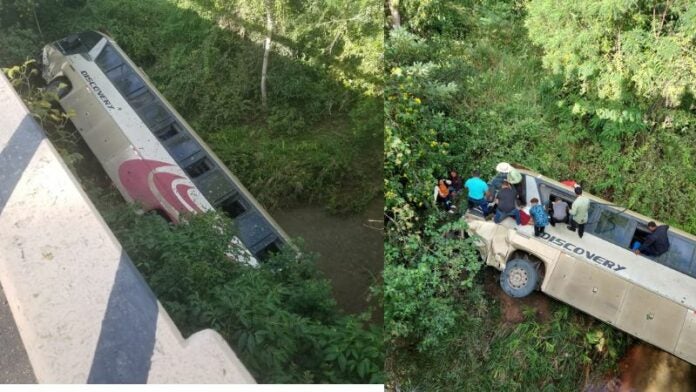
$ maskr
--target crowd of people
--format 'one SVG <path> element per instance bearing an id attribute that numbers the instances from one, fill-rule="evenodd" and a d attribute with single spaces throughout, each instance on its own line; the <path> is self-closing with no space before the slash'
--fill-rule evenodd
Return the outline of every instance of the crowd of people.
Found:
<path id="1" fill-rule="evenodd" d="M 456 170 L 450 170 L 448 179 L 440 179 L 434 189 L 434 199 L 437 205 L 450 213 L 456 213 L 456 201 L 465 188 L 467 192 L 467 208 L 485 217 L 492 215 L 496 224 L 511 216 L 518 225 L 534 224 L 534 235 L 538 237 L 545 233 L 546 225 L 554 226 L 558 223 L 566 224 L 567 229 L 577 233 L 582 239 L 589 216 L 590 199 L 583 195 L 583 188 L 572 180 L 563 183 L 573 188 L 577 198 L 570 204 L 558 197 L 551 195 L 549 203 L 545 206 L 535 197 L 528 201 L 531 205 L 528 214 L 523 208 L 527 205 L 525 184 L 523 175 L 508 163 L 502 162 L 496 166 L 496 174 L 490 181 L 486 182 L 480 178 L 480 171 L 474 170 L 470 177 L 464 182 Z M 667 233 L 669 226 L 665 225 L 658 226 L 652 221 L 647 224 L 649 232 L 643 241 L 635 241 L 632 245 L 632 249 L 635 253 L 650 256 L 658 256 L 670 249 Z"/>

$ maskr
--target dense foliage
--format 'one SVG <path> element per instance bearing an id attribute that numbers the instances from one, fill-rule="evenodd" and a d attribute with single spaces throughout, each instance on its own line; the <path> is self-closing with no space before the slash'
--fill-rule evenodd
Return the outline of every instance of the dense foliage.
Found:
<path id="1" fill-rule="evenodd" d="M 373 1 L 346 2 L 327 0 L 297 1 L 271 1 L 274 10 L 275 28 L 268 72 L 268 108 L 262 110 L 259 84 L 263 51 L 265 1 L 166 0 L 141 1 L 136 0 L 0 0 L 0 66 L 12 66 L 34 56 L 45 44 L 74 32 L 96 29 L 108 32 L 124 49 L 221 158 L 265 205 L 270 207 L 312 203 L 320 204 L 338 212 L 360 211 L 372 198 L 381 197 L 380 173 L 382 158 L 382 60 L 383 44 L 380 4 Z"/>
<path id="2" fill-rule="evenodd" d="M 451 237 L 457 217 L 438 211 L 433 201 L 433 185 L 453 167 L 465 176 L 476 167 L 489 179 L 499 161 L 518 163 L 560 180 L 575 179 L 592 193 L 691 232 L 696 232 L 696 211 L 688 206 L 696 203 L 694 162 L 693 61 L 694 40 L 692 6 L 684 2 L 581 1 L 573 3 L 546 1 L 483 0 L 410 2 L 389 2 L 398 9 L 401 25 L 386 27 L 385 69 L 385 192 L 388 221 L 385 260 L 385 331 L 389 340 L 387 368 L 391 385 L 414 390 L 534 390 L 546 388 L 572 390 L 612 368 L 630 340 L 625 334 L 556 302 L 550 303 L 552 320 L 549 325 L 530 317 L 516 326 L 503 322 L 497 299 L 484 294 L 481 265 L 468 243 Z"/>
<path id="3" fill-rule="evenodd" d="M 380 383 L 383 359 L 381 329 L 376 325 L 367 326 L 367 315 L 358 317 L 342 315 L 331 294 L 331 284 L 317 271 L 312 255 L 299 255 L 289 248 L 256 268 L 232 261 L 224 255 L 232 232 L 228 229 L 233 226 L 221 216 L 213 214 L 197 215 L 184 225 L 172 226 L 156 215 L 140 216 L 125 207 L 116 209 L 106 207 L 110 203 L 104 203 L 105 218 L 159 299 L 185 335 L 207 328 L 213 328 L 222 334 L 259 382 L 272 383 Z"/>
<path id="4" fill-rule="evenodd" d="M 555 95 L 562 138 L 573 138 L 575 161 L 584 163 L 576 166 L 579 180 L 585 180 L 598 192 L 643 213 L 696 233 L 696 214 L 692 208 L 679 208 L 696 203 L 696 172 L 690 169 L 694 166 L 694 92 L 696 85 L 696 58 L 694 54 L 696 34 L 696 3 L 690 1 L 642 2 L 623 0 L 588 0 L 567 4 L 552 1 L 534 0 L 529 3 L 529 12 L 526 22 L 531 40 L 543 48 L 543 64 L 546 69 L 562 77 L 563 84 L 551 91 Z"/>

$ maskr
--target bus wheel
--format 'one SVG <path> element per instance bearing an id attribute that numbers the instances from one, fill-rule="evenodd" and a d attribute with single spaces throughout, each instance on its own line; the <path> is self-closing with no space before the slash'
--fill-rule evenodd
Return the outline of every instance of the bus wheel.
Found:
<path id="1" fill-rule="evenodd" d="M 61 99 L 69 93 L 72 88 L 68 79 L 64 77 L 59 77 L 52 80 L 47 86 L 46 91 L 54 93 Z"/>
<path id="2" fill-rule="evenodd" d="M 513 259 L 507 263 L 505 270 L 500 274 L 500 281 L 501 287 L 505 293 L 514 298 L 521 298 L 527 296 L 536 288 L 539 277 L 538 273 L 533 263 L 528 260 L 522 259 Z"/>

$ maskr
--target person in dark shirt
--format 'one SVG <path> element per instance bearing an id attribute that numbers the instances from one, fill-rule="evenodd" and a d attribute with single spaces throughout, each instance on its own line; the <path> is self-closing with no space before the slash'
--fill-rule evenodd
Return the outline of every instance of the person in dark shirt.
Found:
<path id="1" fill-rule="evenodd" d="M 496 198 L 497 208 L 494 219 L 494 223 L 500 223 L 505 217 L 511 216 L 515 218 L 517 225 L 521 224 L 519 211 L 516 205 L 516 192 L 511 187 L 510 182 L 504 181 L 500 190 Z"/>
<path id="2" fill-rule="evenodd" d="M 668 251 L 670 245 L 667 233 L 669 229 L 668 225 L 657 226 L 653 220 L 648 223 L 648 229 L 651 233 L 647 235 L 640 248 L 635 250 L 635 255 L 643 254 L 647 256 L 651 256 L 656 257 L 661 255 Z"/>
<path id="3" fill-rule="evenodd" d="M 463 188 L 463 181 L 461 177 L 455 169 L 451 169 L 453 170 L 450 170 L 449 178 L 451 182 L 451 184 L 449 188 L 451 193 L 453 194 L 453 197 L 458 197 L 461 192 Z"/>

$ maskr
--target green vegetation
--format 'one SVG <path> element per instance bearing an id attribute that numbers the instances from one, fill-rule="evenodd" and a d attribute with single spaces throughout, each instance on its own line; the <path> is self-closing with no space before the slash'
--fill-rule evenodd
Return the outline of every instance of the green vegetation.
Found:
<path id="1" fill-rule="evenodd" d="M 298 256 L 294 251 L 286 250 L 257 268 L 230 261 L 225 255 L 232 232 L 218 227 L 233 227 L 221 215 L 211 214 L 193 216 L 186 225 L 172 226 L 156 215 L 140 216 L 127 208 L 107 208 L 114 203 L 102 200 L 105 218 L 159 299 L 185 335 L 207 328 L 213 328 L 222 334 L 259 382 L 272 383 L 380 383 L 383 358 L 381 329 L 377 326 L 367 326 L 367 314 L 358 317 L 341 315 L 332 296 L 330 284 L 317 270 L 312 255 Z"/>
<path id="2" fill-rule="evenodd" d="M 505 324 L 495 299 L 483 294 L 481 263 L 469 243 L 453 240 L 448 234 L 457 224 L 452 216 L 438 211 L 431 199 L 436 179 L 446 176 L 448 168 L 455 167 L 464 175 L 476 167 L 489 177 L 498 161 L 518 163 L 560 180 L 571 178 L 581 183 L 592 193 L 691 232 L 696 232 L 696 195 L 694 164 L 693 61 L 696 6 L 688 2 L 651 3 L 616 0 L 590 0 L 575 2 L 492 0 L 432 1 L 388 1 L 399 17 L 400 27 L 388 26 L 385 53 L 385 199 L 388 222 L 385 249 L 385 326 L 388 342 L 387 370 L 391 385 L 407 390 L 573 390 L 611 370 L 631 340 L 626 334 L 554 301 L 549 324 L 530 317 L 518 325 Z M 388 19 L 397 20 L 392 10 Z"/>
<path id="3" fill-rule="evenodd" d="M 107 31 L 144 70 L 159 89 L 263 204 L 270 208 L 309 203 L 323 205 L 335 212 L 352 212 L 362 210 L 370 200 L 381 196 L 382 134 L 382 38 L 381 5 L 373 1 L 344 2 L 331 0 L 244 2 L 201 0 L 155 0 L 151 1 L 127 0 L 88 1 L 84 0 L 1 0 L 0 5 L 0 66 L 11 66 L 35 56 L 45 44 L 74 32 L 94 29 Z M 267 74 L 267 104 L 264 108 L 259 87 L 264 51 L 266 5 L 270 3 L 274 17 L 273 37 Z"/>
<path id="4" fill-rule="evenodd" d="M 355 316 L 347 316 L 341 312 L 332 296 L 330 284 L 315 267 L 315 256 L 287 248 L 256 268 L 232 260 L 224 254 L 240 252 L 240 249 L 230 249 L 230 239 L 234 234 L 234 224 L 225 215 L 212 212 L 188 217 L 185 224 L 173 225 L 156 214 L 139 215 L 108 183 L 103 184 L 106 174 L 94 169 L 100 166 L 76 131 L 66 122 L 68 115 L 55 108 L 57 96 L 42 89 L 35 65 L 31 62 L 4 70 L 37 120 L 41 122 L 59 152 L 77 176 L 124 248 L 170 315 L 185 336 L 205 328 L 213 328 L 227 340 L 259 383 L 382 383 L 383 354 L 381 326 L 369 324 L 370 312 Z M 84 156 L 75 151 L 86 151 Z"/>

